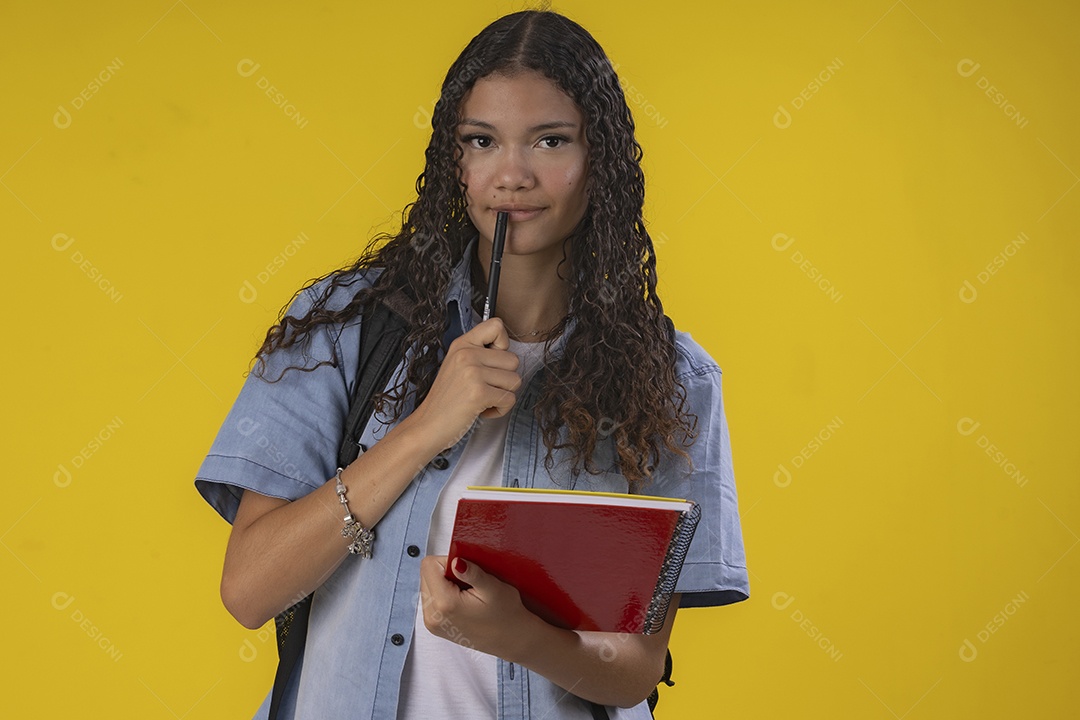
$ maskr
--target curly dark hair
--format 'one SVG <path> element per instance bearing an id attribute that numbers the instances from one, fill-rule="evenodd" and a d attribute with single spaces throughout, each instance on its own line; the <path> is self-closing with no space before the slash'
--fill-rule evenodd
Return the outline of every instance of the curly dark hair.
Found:
<path id="1" fill-rule="evenodd" d="M 615 71 L 603 49 L 583 27 L 556 12 L 531 10 L 510 14 L 491 23 L 470 42 L 449 69 L 434 111 L 425 167 L 416 184 L 418 198 L 404 208 L 399 232 L 374 236 L 355 263 L 310 282 L 299 293 L 329 278 L 310 310 L 301 318 L 289 316 L 284 309 L 278 323 L 271 327 L 255 358 L 262 359 L 274 350 L 308 342 L 314 327 L 354 319 L 366 304 L 406 287 L 416 302 L 406 343 L 415 354 L 402 383 L 376 398 L 381 412 L 389 410 L 394 419 L 401 418 L 408 384 L 416 388 L 415 407 L 426 397 L 440 368 L 442 336 L 447 324 L 445 299 L 452 271 L 478 232 L 469 218 L 459 168 L 461 150 L 456 137 L 463 99 L 480 77 L 534 71 L 547 77 L 576 102 L 584 117 L 589 169 L 588 209 L 562 247 L 571 270 L 569 310 L 576 323 L 560 358 L 547 368 L 547 377 L 535 410 L 547 450 L 546 466 L 551 469 L 553 448 L 573 450 L 572 473 L 597 473 L 614 468 L 597 468 L 594 457 L 598 442 L 611 435 L 618 468 L 633 491 L 645 485 L 664 454 L 689 458 L 685 450 L 695 437 L 696 418 L 686 411 L 686 390 L 675 376 L 675 347 L 657 292 L 656 255 L 643 219 L 644 178 L 634 122 Z M 337 287 L 348 284 L 370 268 L 381 268 L 380 282 L 358 292 L 344 308 L 331 310 L 326 302 Z M 567 327 L 565 318 L 555 334 Z M 337 364 L 335 357 L 320 364 Z"/>

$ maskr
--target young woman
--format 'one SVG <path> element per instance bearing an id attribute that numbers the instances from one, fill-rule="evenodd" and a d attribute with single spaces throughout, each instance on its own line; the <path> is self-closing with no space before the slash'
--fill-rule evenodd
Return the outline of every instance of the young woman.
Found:
<path id="1" fill-rule="evenodd" d="M 223 604 L 245 627 L 256 629 L 309 593 L 315 591 L 304 654 L 281 705 L 281 718 L 592 718 L 589 702 L 604 705 L 611 718 L 649 718 L 645 699 L 659 680 L 677 607 L 722 605 L 747 598 L 748 586 L 718 366 L 686 333 L 671 334 L 657 294 L 654 250 L 642 217 L 644 183 L 632 117 L 611 64 L 598 43 L 580 26 L 554 12 L 526 11 L 500 18 L 475 37 L 448 71 L 432 120 L 433 131 L 416 201 L 406 209 L 400 233 L 372 242 L 357 262 L 304 287 L 258 351 L 257 362 L 200 470 L 195 484 L 208 502 L 232 523 L 221 585 Z M 663 631 L 649 635 L 572 632 L 549 625 L 523 607 L 516 590 L 462 559 L 446 557 L 456 502 L 466 484 L 619 491 L 695 499 L 703 510 Z M 368 450 L 339 472 L 334 465 L 357 368 L 362 306 L 403 289 L 415 300 L 405 356 L 360 441 Z M 480 322 L 497 212 L 510 213 L 496 317 Z M 355 522 L 376 534 L 370 557 L 349 553 L 338 489 L 339 479 Z M 463 591 L 443 576 L 447 565 L 473 589 Z M 268 698 L 255 717 L 266 717 Z"/>

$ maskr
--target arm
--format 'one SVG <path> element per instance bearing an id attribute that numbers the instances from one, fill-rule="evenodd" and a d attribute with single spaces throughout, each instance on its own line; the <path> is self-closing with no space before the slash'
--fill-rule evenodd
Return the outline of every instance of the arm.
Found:
<path id="1" fill-rule="evenodd" d="M 454 573 L 473 588 L 464 591 L 443 576 L 447 558 L 428 556 L 421 565 L 421 589 L 426 627 L 435 634 L 526 667 L 581 698 L 605 705 L 631 707 L 646 699 L 662 676 L 667 646 L 679 602 L 679 595 L 673 596 L 668 615 L 660 632 L 648 635 L 569 631 L 552 626 L 525 608 L 516 589 L 469 563 L 462 572 L 455 565 Z"/>
<path id="2" fill-rule="evenodd" d="M 522 378 L 515 372 L 519 359 L 509 351 L 505 328 L 497 317 L 475 327 L 453 343 L 423 404 L 341 473 L 352 515 L 365 527 L 374 528 L 418 472 L 435 454 L 457 442 L 477 418 L 504 415 L 513 405 Z M 321 585 L 348 555 L 347 542 L 341 535 L 344 514 L 331 481 L 293 502 L 245 491 L 227 545 L 221 585 L 222 602 L 232 615 L 245 627 L 256 629 Z"/>
<path id="3" fill-rule="evenodd" d="M 221 597 L 226 609 L 245 627 L 255 629 L 320 586 L 348 555 L 348 543 L 341 535 L 344 514 L 335 490 L 335 482 L 328 481 L 316 490 L 293 502 L 245 490 L 227 544 L 221 584 Z M 367 528 L 375 526 L 422 466 L 442 448 L 432 449 L 422 429 L 407 418 L 342 472 L 342 478 L 353 515 Z"/>

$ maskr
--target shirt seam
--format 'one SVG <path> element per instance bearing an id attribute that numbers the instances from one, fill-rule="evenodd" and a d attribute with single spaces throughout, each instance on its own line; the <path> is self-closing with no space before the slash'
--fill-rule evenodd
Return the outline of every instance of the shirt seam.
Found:
<path id="1" fill-rule="evenodd" d="M 207 456 L 209 458 L 217 458 L 237 460 L 251 464 L 264 470 L 280 478 L 293 482 L 299 483 L 305 486 L 313 489 L 317 489 L 322 486 L 312 484 L 303 480 L 286 475 L 246 457 L 214 453 Z M 237 485 L 236 483 L 203 476 L 197 476 L 197 479 L 202 479 L 211 482 L 220 483 L 228 485 Z"/>
<path id="2" fill-rule="evenodd" d="M 702 377 L 713 374 L 720 375 L 722 376 L 722 371 L 718 365 L 711 365 L 709 366 L 703 366 L 691 367 L 691 369 L 676 376 L 677 381 L 692 377 Z"/>
<path id="3" fill-rule="evenodd" d="M 684 562 L 682 568 L 694 566 L 721 566 L 735 570 L 747 570 L 747 565 L 734 565 L 720 561 L 706 562 L 699 561 L 697 562 Z"/>

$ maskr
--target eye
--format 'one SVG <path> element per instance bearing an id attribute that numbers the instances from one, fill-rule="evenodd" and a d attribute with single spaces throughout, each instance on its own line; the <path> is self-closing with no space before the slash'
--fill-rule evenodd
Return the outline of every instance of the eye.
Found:
<path id="1" fill-rule="evenodd" d="M 569 142 L 569 139 L 563 136 L 553 135 L 542 137 L 539 143 L 543 148 L 551 149 L 555 149 Z"/>
<path id="2" fill-rule="evenodd" d="M 461 137 L 461 141 L 470 147 L 480 149 L 490 148 L 493 142 L 489 136 L 480 134 L 472 134 Z"/>

